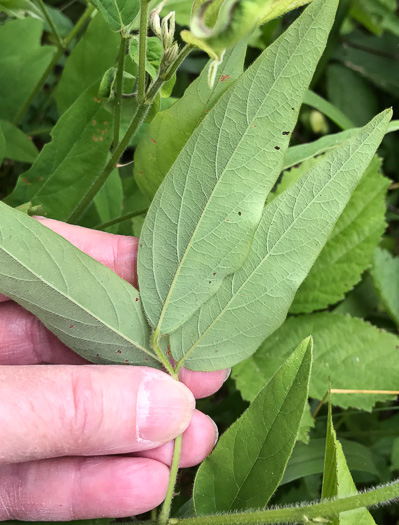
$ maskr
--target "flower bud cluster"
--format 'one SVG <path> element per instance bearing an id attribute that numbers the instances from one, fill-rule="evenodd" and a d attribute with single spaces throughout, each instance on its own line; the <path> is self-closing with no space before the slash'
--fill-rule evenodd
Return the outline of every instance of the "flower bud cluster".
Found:
<path id="1" fill-rule="evenodd" d="M 163 54 L 161 66 L 162 69 L 166 69 L 174 62 L 178 55 L 179 49 L 177 42 L 174 41 L 175 27 L 175 11 L 171 12 L 161 20 L 160 13 L 167 2 L 167 0 L 163 0 L 150 14 L 150 29 L 160 38 L 163 48 Z"/>

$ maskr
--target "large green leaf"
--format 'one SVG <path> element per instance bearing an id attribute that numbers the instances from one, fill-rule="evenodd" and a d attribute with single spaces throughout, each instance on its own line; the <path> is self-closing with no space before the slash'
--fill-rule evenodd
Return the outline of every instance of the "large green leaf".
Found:
<path id="1" fill-rule="evenodd" d="M 26 215 L 0 202 L 0 292 L 17 302 L 36 316 L 60 339 L 77 353 L 94 363 L 126 363 L 140 365 L 159 366 L 157 358 L 148 348 L 149 330 L 141 306 L 137 290 L 110 270 L 82 252 L 60 236 Z"/>
<path id="2" fill-rule="evenodd" d="M 216 294 L 212 297 L 180 328 L 171 334 L 171 350 L 174 358 L 194 370 L 212 370 L 233 365 L 255 352 L 259 345 L 283 323 L 298 288 L 308 274 L 374 154 L 383 137 L 392 112 L 388 110 L 375 118 L 354 137 L 327 155 L 296 183 L 266 206 L 262 219 L 255 233 L 250 253 L 244 265 L 233 275 L 227 277 Z"/>
<path id="3" fill-rule="evenodd" d="M 122 31 L 128 33 L 129 31 L 129 27 L 133 22 L 140 10 L 140 0 L 94 0 L 93 3 L 101 13 L 113 31 Z"/>
<path id="4" fill-rule="evenodd" d="M 338 440 L 333 426 L 331 410 L 331 404 L 329 407 L 327 431 L 324 468 L 322 491 L 322 499 L 329 498 L 343 497 L 356 494 L 358 492 L 351 476 L 341 444 Z M 342 513 L 338 516 L 333 518 L 332 525 L 375 525 L 375 522 L 368 510 L 363 507 L 358 509 Z"/>
<path id="5" fill-rule="evenodd" d="M 16 115 L 18 111 L 30 94 L 49 64 L 56 49 L 52 46 L 44 46 L 40 44 L 43 28 L 43 22 L 32 18 L 17 20 L 9 20 L 4 24 L 0 26 L 0 49 L 4 51 L 0 57 L 0 118 L 11 121 Z"/>
<path id="6" fill-rule="evenodd" d="M 64 113 L 88 87 L 93 84 L 96 80 L 100 81 L 105 71 L 116 63 L 117 56 L 120 40 L 120 36 L 111 31 L 103 17 L 98 13 L 90 23 L 86 32 L 72 51 L 66 62 L 56 93 L 56 101 L 60 114 Z"/>
<path id="7" fill-rule="evenodd" d="M 273 186 L 279 174 L 291 132 L 294 128 L 301 102 L 323 49 L 333 20 L 337 4 L 336 0 L 316 0 L 290 28 L 287 32 L 265 51 L 222 97 L 194 132 L 169 172 L 152 203 L 143 228 L 138 256 L 138 274 L 145 311 L 152 325 L 157 326 L 161 333 L 167 333 L 175 329 L 191 316 L 195 310 L 217 291 L 226 276 L 239 268 L 247 257 L 255 229 L 261 217 L 266 196 Z"/>
<path id="8" fill-rule="evenodd" d="M 8 121 L 0 120 L 0 127 L 4 135 L 5 141 L 5 151 L 4 156 L 9 159 L 23 162 L 32 163 L 38 155 L 38 150 L 34 144 L 25 133 Z"/>
<path id="9" fill-rule="evenodd" d="M 399 258 L 392 255 L 386 250 L 377 248 L 373 254 L 372 263 L 371 274 L 374 286 L 383 304 L 394 321 L 399 328 Z"/>
<path id="10" fill-rule="evenodd" d="M 39 156 L 31 168 L 19 178 L 17 185 L 13 192 L 6 200 L 8 204 L 16 206 L 29 201 L 34 205 L 40 204 L 44 206 L 46 213 L 52 218 L 67 221 L 78 205 L 83 197 L 102 169 L 107 158 L 112 137 L 111 115 L 104 109 L 102 103 L 96 96 L 97 91 L 96 86 L 91 86 L 87 91 L 83 93 L 57 123 L 52 132 L 52 141 L 44 147 Z"/>
<path id="11" fill-rule="evenodd" d="M 309 336 L 297 348 L 254 400 L 250 406 L 238 420 L 222 435 L 216 448 L 200 467 L 195 480 L 193 494 L 196 514 L 211 514 L 222 511 L 242 510 L 263 507 L 267 504 L 280 482 L 295 443 L 302 415 L 307 399 L 312 357 L 312 341 Z"/>
<path id="12" fill-rule="evenodd" d="M 141 190 L 147 195 L 152 198 L 179 154 L 194 130 L 221 96 L 242 73 L 246 49 L 246 41 L 241 41 L 233 49 L 227 52 L 218 74 L 220 75 L 211 89 L 208 85 L 208 72 L 210 64 L 203 69 L 199 78 L 189 85 L 182 98 L 166 110 L 159 112 L 153 120 L 143 135 L 135 152 L 134 163 L 134 176 Z"/>
<path id="13" fill-rule="evenodd" d="M 245 399 L 252 399 L 262 388 L 265 383 L 293 350 L 297 341 L 308 334 L 312 334 L 315 346 L 313 367 L 309 395 L 317 399 L 322 399 L 329 388 L 329 377 L 333 388 L 369 390 L 397 390 L 399 373 L 398 352 L 399 338 L 393 334 L 387 333 L 360 319 L 338 314 L 321 313 L 290 318 L 270 337 L 263 343 L 254 355 L 234 368 L 232 375 Z M 386 400 L 389 396 L 367 394 L 332 394 L 333 404 L 344 408 L 353 407 L 370 411 L 376 402 Z"/>
<path id="14" fill-rule="evenodd" d="M 291 306 L 290 311 L 294 313 L 306 313 L 322 309 L 341 300 L 348 291 L 360 280 L 362 272 L 370 265 L 372 254 L 386 228 L 385 217 L 386 206 L 385 201 L 386 191 L 390 181 L 380 173 L 381 160 L 375 157 L 366 171 L 351 197 L 341 216 L 337 222 L 327 242 L 305 280 L 300 287 Z M 285 176 L 295 179 L 295 169 Z"/>

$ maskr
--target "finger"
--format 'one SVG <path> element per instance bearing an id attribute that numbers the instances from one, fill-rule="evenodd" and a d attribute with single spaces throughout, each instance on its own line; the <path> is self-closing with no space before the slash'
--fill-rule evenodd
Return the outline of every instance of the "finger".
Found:
<path id="1" fill-rule="evenodd" d="M 106 517 L 113 518 L 130 516 L 143 513 L 159 505 L 165 497 L 168 483 L 169 471 L 165 465 L 151 459 L 137 458 L 95 457 L 97 458 L 67 458 L 46 460 L 10 465 L 0 466 L 0 520 L 65 521 Z"/>
<path id="2" fill-rule="evenodd" d="M 81 250 L 112 270 L 125 280 L 132 284 L 137 288 L 137 258 L 138 238 L 127 236 L 117 235 L 68 224 L 56 220 L 39 217 L 35 217 L 36 220 L 65 238 L 71 243 Z M 0 303 L 9 299 L 6 296 L 0 295 Z"/>
<path id="3" fill-rule="evenodd" d="M 184 468 L 195 466 L 203 461 L 212 451 L 218 439 L 218 430 L 216 425 L 210 417 L 197 410 L 195 410 L 190 424 L 183 434 L 182 441 L 182 446 L 179 464 L 179 467 Z M 170 466 L 172 462 L 174 447 L 174 442 L 168 442 L 160 447 L 134 454 L 137 456 L 156 460 Z"/>
<path id="4" fill-rule="evenodd" d="M 194 399 L 190 391 L 182 384 L 160 371 L 144 367 L 110 366 L 56 366 L 0 366 L 0 420 L 8 424 L 0 426 L 0 463 L 20 462 L 37 459 L 79 455 L 98 455 L 128 453 L 157 447 L 181 434 L 188 426 L 194 410 Z"/>
<path id="5" fill-rule="evenodd" d="M 193 371 L 183 368 L 181 368 L 179 372 L 179 378 L 192 392 L 196 399 L 200 399 L 213 394 L 220 389 L 223 384 L 228 378 L 231 372 L 231 369 L 227 369 L 211 372 L 199 372 Z"/>

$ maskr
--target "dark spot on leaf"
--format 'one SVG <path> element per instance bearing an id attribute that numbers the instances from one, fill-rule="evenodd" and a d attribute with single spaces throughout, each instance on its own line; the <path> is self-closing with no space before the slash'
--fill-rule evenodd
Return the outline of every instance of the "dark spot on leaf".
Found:
<path id="1" fill-rule="evenodd" d="M 145 361 L 148 361 L 148 358 L 145 358 Z"/>
<path id="2" fill-rule="evenodd" d="M 117 350 L 116 352 L 117 354 L 121 354 L 122 353 L 121 350 Z"/>
<path id="3" fill-rule="evenodd" d="M 295 111 L 295 108 L 294 107 L 290 108 L 293 110 L 291 111 Z"/>
<path id="4" fill-rule="evenodd" d="M 129 360 L 127 360 L 123 361 L 127 364 L 129 364 Z"/>
<path id="5" fill-rule="evenodd" d="M 254 128 L 256 128 L 256 125 L 254 125 Z"/>
<path id="6" fill-rule="evenodd" d="M 216 274 L 216 272 L 214 272 L 213 275 L 214 277 Z"/>
<path id="7" fill-rule="evenodd" d="M 212 281 L 209 281 L 209 283 L 210 285 Z"/>
<path id="8" fill-rule="evenodd" d="M 231 78 L 227 73 L 226 75 L 222 75 L 220 79 L 221 82 L 223 82 Z"/>
<path id="9" fill-rule="evenodd" d="M 29 180 L 26 178 L 22 178 L 22 180 L 26 185 L 30 185 L 31 184 Z"/>
<path id="10" fill-rule="evenodd" d="M 151 142 L 155 143 L 153 144 L 157 144 L 157 143 L 152 137 L 151 140 L 150 138 Z"/>
<path id="11" fill-rule="evenodd" d="M 135 297 L 135 301 L 138 302 L 139 300 L 138 296 L 136 299 Z"/>
<path id="12" fill-rule="evenodd" d="M 241 216 L 242 214 L 241 210 L 240 212 L 239 210 L 238 215 Z"/>
<path id="13" fill-rule="evenodd" d="M 225 223 L 226 222 L 228 222 L 230 221 L 226 219 Z"/>
<path id="14" fill-rule="evenodd" d="M 287 136 L 291 133 L 288 131 L 284 131 L 283 130 L 282 135 Z"/>
<path id="15" fill-rule="evenodd" d="M 96 357 L 99 358 L 101 356 L 98 354 L 96 354 Z"/>
<path id="16" fill-rule="evenodd" d="M 140 247 L 143 247 L 143 244 L 141 242 Z"/>
<path id="17" fill-rule="evenodd" d="M 280 151 L 280 147 L 279 146 L 275 146 L 274 149 L 278 151 L 279 149 Z"/>
<path id="18" fill-rule="evenodd" d="M 140 169 L 139 172 L 142 176 L 143 174 L 143 173 Z"/>
<path id="19" fill-rule="evenodd" d="M 71 329 L 75 327 L 74 326 L 72 323 L 69 328 Z"/>

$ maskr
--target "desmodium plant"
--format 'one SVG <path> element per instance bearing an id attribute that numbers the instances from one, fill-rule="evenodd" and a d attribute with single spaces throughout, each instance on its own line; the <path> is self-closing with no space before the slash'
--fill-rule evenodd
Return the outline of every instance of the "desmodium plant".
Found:
<path id="1" fill-rule="evenodd" d="M 349 469 L 345 442 L 341 444 L 334 429 L 331 406 L 371 410 L 377 401 L 390 399 L 397 389 L 397 334 L 382 331 L 356 316 L 345 316 L 347 302 L 328 312 L 360 281 L 363 271 L 372 263 L 371 277 L 381 301 L 396 326 L 399 318 L 398 298 L 387 281 L 386 273 L 394 280 L 397 258 L 377 246 L 385 229 L 385 195 L 389 183 L 381 172 L 381 159 L 375 155 L 385 135 L 399 128 L 390 108 L 355 125 L 337 108 L 308 89 L 349 9 L 337 0 L 314 0 L 245 68 L 247 48 L 263 24 L 309 2 L 277 0 L 193 2 L 190 29 L 176 35 L 176 13 L 146 0 L 97 0 L 88 6 L 74 26 L 43 3 L 5 6 L 9 18 L 0 28 L 0 45 L 11 41 L 16 31 L 21 32 L 22 59 L 13 49 L 3 68 L 4 85 L 21 61 L 25 65 L 21 84 L 0 107 L 0 156 L 31 165 L 6 192 L 0 206 L 0 292 L 32 312 L 67 346 L 93 363 L 137 365 L 162 368 L 177 380 L 182 366 L 195 371 L 213 371 L 234 366 L 233 377 L 243 398 L 252 403 L 224 433 L 215 449 L 196 472 L 192 496 L 178 512 L 171 513 L 182 439 L 176 438 L 167 496 L 159 515 L 146 523 L 194 525 L 292 523 L 375 523 L 367 508 L 399 497 L 398 481 L 358 492 Z M 140 233 L 137 268 L 139 290 L 29 216 L 38 213 L 60 220 L 115 233 Z M 294 472 L 298 440 L 307 443 L 312 420 L 308 398 L 322 400 L 331 381 L 326 445 L 322 444 L 323 464 L 309 473 L 323 475 L 321 502 L 266 508 L 280 485 L 302 477 Z M 67 58 L 54 95 L 60 117 L 40 153 L 25 134 L 37 96 L 73 41 L 75 46 Z M 310 143 L 290 145 L 304 101 L 327 115 L 344 130 Z M 210 61 L 177 101 L 171 96 L 178 70 L 196 48 L 208 53 Z M 47 23 L 52 45 L 39 45 L 43 24 Z M 371 371 L 377 346 L 386 358 Z M 134 164 L 122 156 L 135 147 Z M 185 26 L 187 17 L 177 11 L 178 24 Z M 90 19 L 88 28 L 77 44 L 75 39 Z M 33 56 L 38 60 L 35 70 L 27 67 Z"/>

